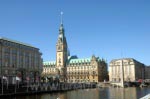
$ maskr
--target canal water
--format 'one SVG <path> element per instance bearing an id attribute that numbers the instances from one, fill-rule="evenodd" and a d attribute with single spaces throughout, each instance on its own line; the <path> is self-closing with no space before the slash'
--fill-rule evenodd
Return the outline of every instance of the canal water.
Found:
<path id="1" fill-rule="evenodd" d="M 99 88 L 91 89 L 81 89 L 70 91 L 59 93 L 53 93 L 45 94 L 41 94 L 26 96 L 20 96 L 12 98 L 10 99 L 138 99 L 150 93 L 150 88 L 142 88 L 130 87 L 128 88 L 101 88 L 97 89 Z"/>

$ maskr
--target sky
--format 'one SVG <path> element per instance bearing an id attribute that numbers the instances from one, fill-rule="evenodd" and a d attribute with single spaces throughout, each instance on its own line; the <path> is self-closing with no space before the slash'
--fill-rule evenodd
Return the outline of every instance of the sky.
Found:
<path id="1" fill-rule="evenodd" d="M 44 61 L 54 61 L 56 58 L 56 43 L 58 38 L 60 22 L 60 12 L 63 11 L 63 22 L 65 30 L 65 34 L 70 52 L 71 55 L 76 55 L 80 58 L 85 58 L 90 57 L 93 55 L 106 59 L 108 64 L 112 59 L 127 58 L 133 58 L 145 64 L 146 65 L 150 65 L 150 5 L 150 0 L 0 0 L 0 36 L 30 44 L 40 49 L 40 52 L 42 52 L 42 57 Z"/>

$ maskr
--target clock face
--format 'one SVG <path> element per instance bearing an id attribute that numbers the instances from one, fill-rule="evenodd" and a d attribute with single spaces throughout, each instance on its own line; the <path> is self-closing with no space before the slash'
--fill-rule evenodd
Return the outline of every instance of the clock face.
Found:
<path id="1" fill-rule="evenodd" d="M 60 33 L 59 37 L 62 38 L 62 35 Z"/>

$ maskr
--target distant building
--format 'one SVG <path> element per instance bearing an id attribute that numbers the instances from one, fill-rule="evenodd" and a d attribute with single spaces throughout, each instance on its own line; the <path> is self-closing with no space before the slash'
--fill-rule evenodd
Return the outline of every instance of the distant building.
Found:
<path id="1" fill-rule="evenodd" d="M 121 81 L 121 74 L 122 76 L 121 72 L 122 74 L 121 70 L 122 72 L 121 68 L 121 64 L 123 66 L 124 76 L 124 81 L 134 81 L 140 79 L 144 79 L 144 68 L 145 68 L 144 64 L 143 64 L 132 58 L 124 58 L 122 59 L 115 59 L 110 62 L 109 67 L 109 80 L 111 81 L 115 81 L 113 82 L 117 81 Z"/>
<path id="2" fill-rule="evenodd" d="M 47 61 L 43 63 L 43 71 L 42 75 L 46 77 L 53 78 L 57 78 L 62 82 L 98 82 L 103 81 L 108 78 L 107 70 L 107 66 L 106 62 L 102 59 L 98 58 L 100 57 L 95 57 L 94 55 L 90 58 L 86 58 L 80 59 L 76 56 L 70 56 L 69 54 L 66 37 L 65 37 L 63 24 L 61 23 L 59 30 L 59 34 L 58 39 L 56 46 L 56 61 Z"/>
<path id="3" fill-rule="evenodd" d="M 68 57 L 68 61 L 65 67 L 65 69 L 62 69 L 62 67 L 59 71 L 59 68 L 56 67 L 56 63 L 54 62 L 44 62 L 43 71 L 43 76 L 50 77 L 55 77 L 53 78 L 58 77 L 58 78 L 61 77 L 65 77 L 60 80 L 66 80 L 66 82 L 73 82 L 71 83 L 78 82 L 98 82 L 103 81 L 108 79 L 107 71 L 107 67 L 106 67 L 107 65 L 105 61 L 100 59 L 99 57 L 92 56 L 91 58 L 79 59 L 77 57 L 71 56 L 72 57 Z M 65 74 L 61 74 L 64 72 L 65 72 Z"/>
<path id="4" fill-rule="evenodd" d="M 23 43 L 16 41 L 5 38 L 0 37 L 0 71 L 1 79 L 4 75 L 6 77 L 9 83 L 14 83 L 17 77 L 22 81 L 20 82 L 25 82 L 27 80 L 31 80 L 29 81 L 36 82 L 34 81 L 39 80 L 39 77 L 42 71 L 42 60 L 41 55 L 43 54 L 39 52 L 39 49 L 32 46 L 28 44 Z M 27 78 L 29 79 L 26 79 Z"/>
<path id="5" fill-rule="evenodd" d="M 150 79 L 150 66 L 145 66 L 145 79 Z"/>

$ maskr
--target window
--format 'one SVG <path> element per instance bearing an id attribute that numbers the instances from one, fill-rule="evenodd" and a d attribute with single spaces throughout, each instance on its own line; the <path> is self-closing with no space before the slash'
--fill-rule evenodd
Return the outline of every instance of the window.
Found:
<path id="1" fill-rule="evenodd" d="M 10 49 L 7 47 L 5 47 L 5 53 L 10 53 Z"/>
<path id="2" fill-rule="evenodd" d="M 95 78 L 93 75 L 93 80 Z"/>
<path id="3" fill-rule="evenodd" d="M 17 50 L 16 49 L 12 49 L 12 54 L 17 54 Z"/>
<path id="4" fill-rule="evenodd" d="M 5 70 L 5 74 L 8 74 L 8 70 Z"/>

